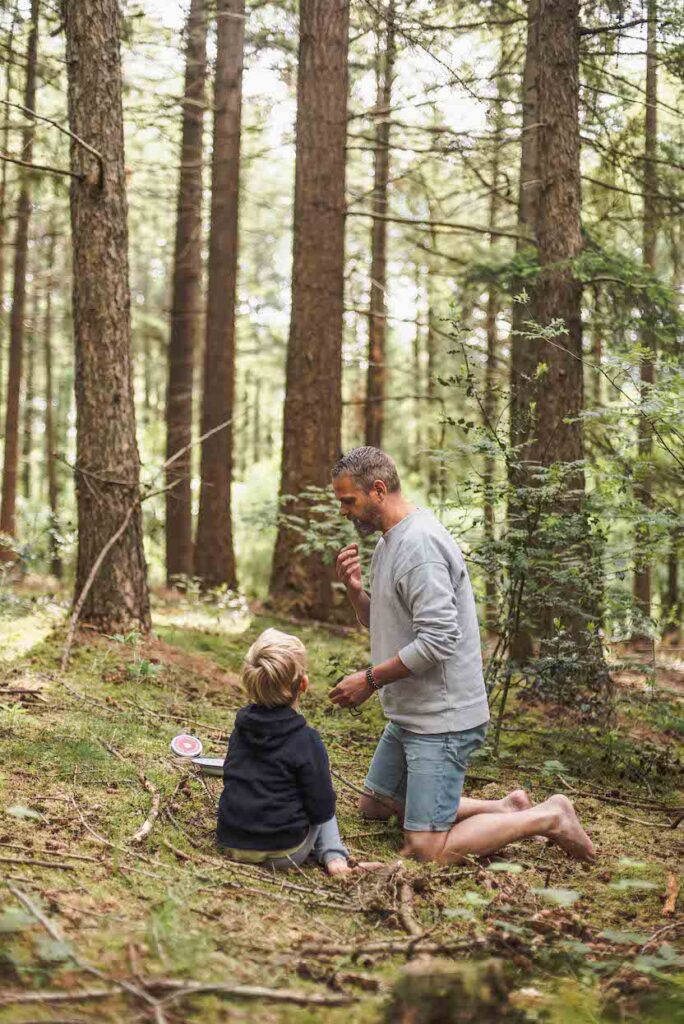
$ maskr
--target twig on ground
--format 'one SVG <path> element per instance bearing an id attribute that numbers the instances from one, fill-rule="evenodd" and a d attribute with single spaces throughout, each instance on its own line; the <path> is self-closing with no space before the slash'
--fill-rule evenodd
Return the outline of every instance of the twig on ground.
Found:
<path id="1" fill-rule="evenodd" d="M 0 856 L 0 863 L 29 865 L 37 867 L 45 867 L 59 870 L 74 871 L 76 866 L 70 864 L 66 864 L 59 861 L 54 862 L 21 857 L 6 857 Z"/>
<path id="2" fill-rule="evenodd" d="M 158 816 L 161 804 L 161 794 L 142 771 L 135 768 L 138 778 L 143 786 L 152 795 L 152 802 L 149 813 L 145 821 L 130 838 L 130 842 L 139 843 L 148 836 Z M 117 750 L 105 741 L 100 738 L 100 742 L 111 754 L 124 763 L 128 763 L 127 759 Z"/>
<path id="3" fill-rule="evenodd" d="M 342 783 L 346 787 L 360 795 L 368 796 L 368 794 L 364 789 L 352 783 L 343 776 L 337 771 L 331 768 L 331 772 L 332 776 Z M 392 810 L 393 814 L 397 814 L 396 808 L 391 800 L 379 794 L 373 794 L 373 799 L 378 803 L 383 804 Z"/>
<path id="4" fill-rule="evenodd" d="M 675 873 L 669 873 L 667 881 L 667 895 L 662 912 L 663 916 L 670 916 L 675 913 L 676 904 L 680 889 L 679 879 Z"/>
<path id="5" fill-rule="evenodd" d="M 669 924 L 656 931 L 640 949 L 640 953 L 644 953 L 647 949 L 666 934 L 684 927 L 684 920 Z"/>
<path id="6" fill-rule="evenodd" d="M 398 887 L 398 906 L 397 913 L 399 921 L 406 932 L 413 937 L 423 936 L 423 930 L 417 921 L 414 915 L 413 904 L 415 895 L 413 886 L 409 878 L 405 876 L 401 869 L 397 879 Z"/>
<path id="7" fill-rule="evenodd" d="M 119 989 L 112 987 L 104 989 L 86 989 L 66 991 L 11 992 L 7 991 L 0 993 L 0 1006 L 12 1005 L 52 1003 L 82 1002 L 105 999 L 119 995 Z"/>
<path id="8" fill-rule="evenodd" d="M 411 954 L 416 951 L 434 954 L 472 951 L 485 948 L 487 942 L 482 939 L 464 941 L 461 937 L 458 941 L 448 942 L 426 942 L 420 936 L 406 940 L 382 940 L 354 943 L 305 943 L 298 947 L 298 952 L 308 956 L 348 956 L 353 958 L 363 955 L 380 955 Z"/>
<path id="9" fill-rule="evenodd" d="M 609 808 L 607 810 L 611 816 L 630 822 L 639 824 L 650 827 L 661 828 L 672 830 L 674 826 L 671 821 L 665 822 L 661 822 L 637 818 L 628 816 Z"/>
<path id="10" fill-rule="evenodd" d="M 55 852 L 48 850 L 35 851 L 32 849 L 18 844 L 0 841 L 0 847 L 17 850 L 28 853 L 35 852 L 39 852 L 41 856 L 62 857 L 68 859 L 90 862 L 100 863 L 100 859 L 95 857 L 67 852 Z"/>
<path id="11" fill-rule="evenodd" d="M 163 1001 L 164 1005 L 191 995 L 210 993 L 244 999 L 254 999 L 292 1003 L 299 1005 L 340 1006 L 348 1005 L 354 1001 L 354 997 L 345 994 L 311 993 L 294 990 L 269 988 L 261 986 L 239 985 L 220 983 L 187 982 L 174 979 L 155 979 L 146 982 L 146 986 L 154 991 L 168 991 L 172 992 Z"/>

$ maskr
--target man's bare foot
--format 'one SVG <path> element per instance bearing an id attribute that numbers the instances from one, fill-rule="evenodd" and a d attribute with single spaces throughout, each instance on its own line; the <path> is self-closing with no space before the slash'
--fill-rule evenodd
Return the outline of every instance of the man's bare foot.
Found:
<path id="1" fill-rule="evenodd" d="M 524 789 L 517 789 L 512 791 L 505 797 L 501 800 L 501 806 L 503 811 L 514 812 L 528 809 L 532 806 L 532 802 Z"/>
<path id="2" fill-rule="evenodd" d="M 548 838 L 555 842 L 569 855 L 576 859 L 587 861 L 593 861 L 596 856 L 595 849 L 589 837 L 582 827 L 570 799 L 561 794 L 555 794 L 547 800 L 546 804 L 554 807 L 559 813 L 558 824 L 547 833 Z"/>

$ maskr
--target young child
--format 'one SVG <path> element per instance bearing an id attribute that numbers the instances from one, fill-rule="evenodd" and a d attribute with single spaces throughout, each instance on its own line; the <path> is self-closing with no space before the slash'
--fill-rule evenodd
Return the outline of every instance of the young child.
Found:
<path id="1" fill-rule="evenodd" d="M 340 837 L 335 811 L 335 795 L 332 785 L 327 754 L 321 738 L 298 711 L 300 697 L 308 688 L 306 652 L 300 639 L 274 629 L 266 629 L 249 649 L 242 670 L 242 682 L 251 703 L 238 712 L 223 770 L 224 788 L 219 802 L 217 843 L 232 859 L 282 869 L 301 865 L 311 852 L 331 876 L 349 872 L 348 853 Z"/>

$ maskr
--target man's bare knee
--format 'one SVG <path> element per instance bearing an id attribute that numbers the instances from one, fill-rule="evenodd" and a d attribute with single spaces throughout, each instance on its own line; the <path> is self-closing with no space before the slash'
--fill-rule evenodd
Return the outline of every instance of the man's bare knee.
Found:
<path id="1" fill-rule="evenodd" d="M 401 854 L 423 862 L 441 861 L 448 832 L 419 832 L 405 831 L 405 844 Z"/>
<path id="2" fill-rule="evenodd" d="M 369 820 L 386 820 L 401 813 L 401 807 L 387 798 L 379 799 L 371 793 L 364 793 L 359 799 L 358 805 L 359 810 L 363 817 Z"/>

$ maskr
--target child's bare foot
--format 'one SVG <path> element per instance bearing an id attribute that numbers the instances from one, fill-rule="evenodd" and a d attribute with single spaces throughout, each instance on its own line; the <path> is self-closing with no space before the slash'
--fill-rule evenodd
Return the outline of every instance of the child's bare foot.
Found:
<path id="1" fill-rule="evenodd" d="M 512 812 L 529 809 L 532 805 L 531 801 L 525 790 L 521 789 L 517 789 L 512 791 L 505 797 L 501 800 L 502 810 Z"/>
<path id="2" fill-rule="evenodd" d="M 548 832 L 548 837 L 574 858 L 585 861 L 593 861 L 596 856 L 595 849 L 589 837 L 581 825 L 571 801 L 562 794 L 556 794 L 548 799 L 547 804 L 555 806 L 559 813 L 559 820 L 558 825 Z"/>
<path id="3" fill-rule="evenodd" d="M 328 861 L 325 865 L 326 872 L 331 876 L 338 876 L 350 874 L 352 870 L 346 858 L 341 857 Z"/>

